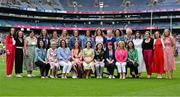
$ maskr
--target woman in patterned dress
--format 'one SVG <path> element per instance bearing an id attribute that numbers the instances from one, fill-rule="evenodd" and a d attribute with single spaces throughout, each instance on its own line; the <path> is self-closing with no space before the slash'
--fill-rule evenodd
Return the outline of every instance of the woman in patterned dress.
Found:
<path id="1" fill-rule="evenodd" d="M 94 49 L 92 49 L 92 46 L 90 41 L 89 41 L 85 44 L 87 44 L 87 46 L 84 50 L 83 48 L 82 54 L 83 58 L 83 67 L 85 71 L 85 76 L 87 80 L 90 76 L 91 78 L 91 72 L 94 72 L 94 55 L 95 57 Z"/>
<path id="2" fill-rule="evenodd" d="M 52 78 L 57 78 L 57 71 L 59 67 L 57 56 L 57 50 L 56 46 L 57 48 L 57 43 L 54 41 L 52 41 L 51 44 L 51 48 L 48 49 L 47 54 L 47 58 L 48 62 L 50 65 L 50 69 L 52 70 L 52 74 L 49 76 Z"/>
<path id="3" fill-rule="evenodd" d="M 25 40 L 25 49 L 24 64 L 25 66 L 27 71 L 27 75 L 28 77 L 32 77 L 32 73 L 34 64 L 35 54 L 35 50 L 37 43 L 37 39 L 34 35 L 34 31 L 31 31 L 29 35 Z"/>
<path id="4" fill-rule="evenodd" d="M 168 29 L 165 29 L 163 35 L 163 39 L 165 47 L 164 50 L 164 61 L 165 59 L 164 63 L 164 67 L 166 74 L 166 78 L 172 79 L 173 75 L 173 71 L 177 70 L 176 69 L 175 63 L 175 59 L 174 54 L 175 56 L 176 45 L 174 37 L 173 37 Z"/>

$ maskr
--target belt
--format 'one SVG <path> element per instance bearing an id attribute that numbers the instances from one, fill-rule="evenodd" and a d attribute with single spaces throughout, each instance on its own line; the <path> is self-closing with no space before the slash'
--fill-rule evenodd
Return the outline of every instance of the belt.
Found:
<path id="1" fill-rule="evenodd" d="M 18 49 L 23 49 L 23 47 L 15 47 Z"/>

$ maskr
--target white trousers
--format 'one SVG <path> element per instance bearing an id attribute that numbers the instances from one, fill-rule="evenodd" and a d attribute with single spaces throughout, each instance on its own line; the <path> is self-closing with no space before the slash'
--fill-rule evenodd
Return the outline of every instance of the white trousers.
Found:
<path id="1" fill-rule="evenodd" d="M 65 61 L 61 61 L 59 62 L 60 66 L 63 66 L 63 72 L 61 73 L 70 73 L 72 67 L 72 63 L 70 61 L 66 62 Z"/>
<path id="2" fill-rule="evenodd" d="M 118 73 L 125 73 L 126 71 L 126 64 L 128 63 L 124 62 L 120 63 L 121 62 L 116 62 L 117 70 L 118 68 Z"/>

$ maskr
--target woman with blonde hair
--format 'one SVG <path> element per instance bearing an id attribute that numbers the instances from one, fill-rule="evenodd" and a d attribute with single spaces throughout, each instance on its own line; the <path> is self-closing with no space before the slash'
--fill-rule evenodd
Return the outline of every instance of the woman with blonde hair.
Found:
<path id="1" fill-rule="evenodd" d="M 115 52 L 115 57 L 117 62 L 116 63 L 116 64 L 118 71 L 119 75 L 120 74 L 119 78 L 121 79 L 125 79 L 126 77 L 125 72 L 126 74 L 126 65 L 127 63 L 126 62 L 128 57 L 128 53 L 125 47 L 125 43 L 123 41 L 119 41 L 121 42 L 118 42 L 118 44 L 117 48 Z"/>
<path id="2" fill-rule="evenodd" d="M 49 76 L 52 78 L 57 78 L 57 71 L 59 67 L 57 56 L 57 43 L 55 41 L 51 41 L 51 48 L 48 49 L 47 54 L 47 60 L 50 65 L 50 69 L 52 70 L 52 74 Z"/>
<path id="3" fill-rule="evenodd" d="M 166 74 L 166 78 L 172 79 L 173 75 L 173 71 L 176 70 L 175 61 L 175 56 L 174 58 L 176 47 L 176 43 L 174 37 L 172 36 L 170 31 L 168 30 L 170 29 L 165 29 L 163 35 L 163 39 L 165 47 L 164 50 L 164 61 L 165 59 L 164 63 L 164 67 Z"/>

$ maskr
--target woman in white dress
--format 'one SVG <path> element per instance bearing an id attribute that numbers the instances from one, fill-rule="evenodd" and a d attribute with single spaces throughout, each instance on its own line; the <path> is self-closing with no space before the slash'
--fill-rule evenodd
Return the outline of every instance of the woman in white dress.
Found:
<path id="1" fill-rule="evenodd" d="M 134 42 L 135 48 L 136 48 L 138 52 L 138 58 L 139 56 L 138 60 L 139 58 L 139 62 L 138 71 L 140 77 L 141 75 L 141 73 L 146 71 L 143 57 L 142 50 L 142 45 L 143 39 L 141 38 L 141 34 L 138 30 L 135 34 L 135 39 L 133 39 L 133 44 Z"/>
<path id="2" fill-rule="evenodd" d="M 94 39 L 95 37 L 95 44 L 97 45 L 99 43 L 104 44 L 104 41 L 103 32 L 99 27 L 95 32 Z"/>

